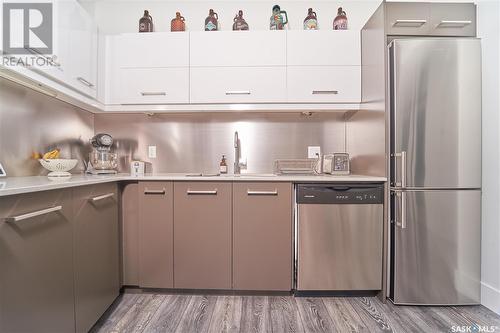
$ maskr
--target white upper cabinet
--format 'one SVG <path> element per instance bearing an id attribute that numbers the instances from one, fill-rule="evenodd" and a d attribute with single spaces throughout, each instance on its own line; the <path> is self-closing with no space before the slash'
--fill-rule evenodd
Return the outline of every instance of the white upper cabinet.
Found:
<path id="1" fill-rule="evenodd" d="M 189 67 L 189 33 L 181 32 L 159 32 L 157 33 L 135 33 L 123 34 L 117 37 L 118 48 L 115 56 L 119 68 L 149 68 L 172 67 Z"/>
<path id="2" fill-rule="evenodd" d="M 190 32 L 190 67 L 222 67 L 245 66 L 286 66 L 286 31 L 220 31 L 206 32 Z"/>
<path id="3" fill-rule="evenodd" d="M 287 66 L 300 66 L 304 65 L 317 66 L 342 65 L 361 65 L 361 55 L 360 32 L 353 30 L 336 31 L 330 30 L 305 31 L 297 30 L 287 31 Z"/>

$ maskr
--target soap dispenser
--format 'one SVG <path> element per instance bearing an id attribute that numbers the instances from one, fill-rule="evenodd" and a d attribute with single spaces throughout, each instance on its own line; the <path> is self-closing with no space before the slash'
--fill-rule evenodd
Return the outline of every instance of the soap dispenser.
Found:
<path id="1" fill-rule="evenodd" d="M 219 168 L 219 173 L 222 174 L 226 174 L 228 173 L 228 169 L 225 155 L 222 155 L 222 157 Z"/>

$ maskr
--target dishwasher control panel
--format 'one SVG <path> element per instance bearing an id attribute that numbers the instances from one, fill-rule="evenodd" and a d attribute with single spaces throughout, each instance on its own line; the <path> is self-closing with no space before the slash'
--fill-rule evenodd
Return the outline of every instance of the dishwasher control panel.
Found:
<path id="1" fill-rule="evenodd" d="M 382 204 L 384 197 L 384 190 L 382 184 L 300 184 L 297 188 L 297 203 L 302 204 Z"/>

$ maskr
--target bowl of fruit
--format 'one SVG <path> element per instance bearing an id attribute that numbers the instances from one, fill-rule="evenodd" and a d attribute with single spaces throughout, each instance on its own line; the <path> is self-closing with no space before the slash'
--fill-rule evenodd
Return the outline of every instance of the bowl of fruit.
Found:
<path id="1" fill-rule="evenodd" d="M 77 159 L 60 159 L 60 149 L 55 149 L 44 154 L 39 160 L 40 164 L 49 171 L 48 177 L 52 179 L 65 178 L 71 177 L 71 173 L 68 172 L 71 170 L 77 165 L 78 161 Z"/>

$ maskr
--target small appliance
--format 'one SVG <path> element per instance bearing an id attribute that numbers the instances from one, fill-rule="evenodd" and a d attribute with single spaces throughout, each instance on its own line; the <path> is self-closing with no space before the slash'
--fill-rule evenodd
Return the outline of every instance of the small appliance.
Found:
<path id="1" fill-rule="evenodd" d="M 323 173 L 327 174 L 340 175 L 350 175 L 350 159 L 348 153 L 334 153 L 332 154 L 327 154 L 323 156 Z"/>
<path id="2" fill-rule="evenodd" d="M 93 148 L 89 156 L 89 161 L 86 172 L 92 174 L 116 174 L 117 160 L 117 154 L 111 151 L 111 147 L 113 143 L 112 137 L 108 134 L 101 133 L 94 136 L 90 141 Z"/>
<path id="3" fill-rule="evenodd" d="M 130 168 L 131 166 L 130 174 L 131 172 L 131 176 L 140 176 L 145 174 L 145 162 L 143 161 L 131 161 Z"/>

